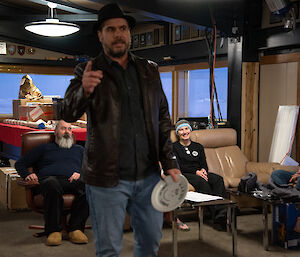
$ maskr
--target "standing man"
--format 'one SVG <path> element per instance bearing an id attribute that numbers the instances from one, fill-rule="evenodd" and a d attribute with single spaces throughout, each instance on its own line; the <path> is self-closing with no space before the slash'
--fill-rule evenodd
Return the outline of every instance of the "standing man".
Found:
<path id="1" fill-rule="evenodd" d="M 160 179 L 159 160 L 165 171 L 172 176 L 173 180 L 177 181 L 176 174 L 180 174 L 169 136 L 172 127 L 169 114 L 167 101 L 163 91 L 157 65 L 128 52 L 131 42 L 130 30 L 135 26 L 135 19 L 124 14 L 117 4 L 108 4 L 98 12 L 97 35 L 103 47 L 103 53 L 88 63 L 78 65 L 75 69 L 75 77 L 71 82 L 66 92 L 64 100 L 59 108 L 63 119 L 70 121 L 78 119 L 83 113 L 87 111 L 88 119 L 87 139 L 83 163 L 82 179 L 86 184 L 87 197 L 90 205 L 90 212 L 95 241 L 96 257 L 118 257 L 122 248 L 123 226 L 127 210 L 130 215 L 135 238 L 134 257 L 152 257 L 157 256 L 160 241 L 163 218 L 163 214 L 154 209 L 151 203 L 151 194 L 154 187 Z"/>

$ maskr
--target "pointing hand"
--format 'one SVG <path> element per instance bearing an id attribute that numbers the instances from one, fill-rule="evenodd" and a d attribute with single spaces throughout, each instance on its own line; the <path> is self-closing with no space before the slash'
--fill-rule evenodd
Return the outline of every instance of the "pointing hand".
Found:
<path id="1" fill-rule="evenodd" d="M 94 91 L 96 86 L 98 86 L 98 84 L 100 84 L 103 77 L 103 73 L 101 70 L 93 71 L 92 68 L 92 63 L 93 62 L 89 61 L 86 66 L 83 74 L 82 81 L 82 86 L 84 90 L 84 93 L 85 97 L 89 97 Z"/>

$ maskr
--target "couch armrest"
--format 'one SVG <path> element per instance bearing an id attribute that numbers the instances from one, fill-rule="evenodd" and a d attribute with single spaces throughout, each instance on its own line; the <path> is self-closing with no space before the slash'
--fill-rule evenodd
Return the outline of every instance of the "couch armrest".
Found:
<path id="1" fill-rule="evenodd" d="M 276 170 L 276 167 L 281 166 L 279 163 L 260 162 L 259 162 L 247 162 L 246 165 L 246 172 L 253 172 L 257 174 L 257 180 L 263 183 L 263 184 L 267 184 L 269 181 L 270 176 L 273 171 Z"/>
<path id="2" fill-rule="evenodd" d="M 297 171 L 299 167 L 295 166 L 284 166 L 278 163 L 260 162 L 247 162 L 246 165 L 246 172 L 254 172 L 256 173 L 258 177 L 258 181 L 260 181 L 265 184 L 268 183 L 269 179 L 270 176 L 273 171 L 280 169 L 291 171 Z"/>
<path id="3" fill-rule="evenodd" d="M 285 166 L 278 163 L 259 162 L 247 162 L 246 165 L 246 171 L 249 172 L 266 173 L 270 175 L 273 171 L 281 169 L 283 170 L 292 171 L 298 171 L 299 167 L 297 166 Z"/>
<path id="4" fill-rule="evenodd" d="M 276 164 L 278 165 L 274 166 L 274 170 L 278 170 L 280 169 L 282 170 L 293 171 L 297 172 L 299 170 L 299 166 L 285 166 L 280 164 Z"/>
<path id="5" fill-rule="evenodd" d="M 278 163 L 260 162 L 247 162 L 246 165 L 246 172 L 254 172 L 258 175 L 263 173 L 271 175 L 271 173 L 277 168 L 275 167 L 282 166 Z"/>

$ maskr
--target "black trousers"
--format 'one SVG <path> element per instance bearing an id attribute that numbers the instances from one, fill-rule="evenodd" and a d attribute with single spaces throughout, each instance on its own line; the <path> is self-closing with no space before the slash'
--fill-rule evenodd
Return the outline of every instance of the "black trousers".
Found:
<path id="1" fill-rule="evenodd" d="M 66 177 L 54 176 L 50 176 L 45 178 L 40 179 L 40 184 L 35 193 L 42 193 L 44 200 L 44 211 L 45 231 L 47 235 L 53 232 L 58 232 L 62 231 L 63 201 L 63 194 L 69 193 L 75 195 L 75 198 L 72 204 L 70 216 L 67 228 L 68 232 L 76 230 L 84 231 L 86 221 L 89 215 L 89 207 L 86 199 L 85 190 L 85 184 L 78 180 L 70 183 Z"/>
<path id="2" fill-rule="evenodd" d="M 187 179 L 191 185 L 195 188 L 196 192 L 213 195 L 218 196 L 222 196 L 220 197 L 226 198 L 226 190 L 224 184 L 223 178 L 217 174 L 210 172 L 207 173 L 208 177 L 208 181 L 207 181 L 203 178 L 195 174 L 189 173 L 185 173 L 183 174 Z M 210 211 L 211 211 L 213 220 L 214 222 L 218 222 L 220 219 L 223 222 L 226 217 L 226 209 L 224 206 L 220 205 L 218 206 L 213 206 L 209 207 Z"/>

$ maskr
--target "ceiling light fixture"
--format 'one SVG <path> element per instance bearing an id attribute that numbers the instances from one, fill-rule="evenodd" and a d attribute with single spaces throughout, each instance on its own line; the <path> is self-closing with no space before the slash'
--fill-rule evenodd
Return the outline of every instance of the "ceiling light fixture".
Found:
<path id="1" fill-rule="evenodd" d="M 51 2 L 47 2 L 49 3 L 47 4 L 50 9 L 50 18 L 49 18 L 44 21 L 33 22 L 25 24 L 25 29 L 33 33 L 44 36 L 53 37 L 59 37 L 69 35 L 79 31 L 81 29 L 78 25 L 70 23 L 62 22 L 61 23 L 58 19 L 54 17 L 54 13 L 56 12 L 55 8 L 57 7 L 57 4 Z"/>

